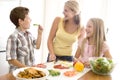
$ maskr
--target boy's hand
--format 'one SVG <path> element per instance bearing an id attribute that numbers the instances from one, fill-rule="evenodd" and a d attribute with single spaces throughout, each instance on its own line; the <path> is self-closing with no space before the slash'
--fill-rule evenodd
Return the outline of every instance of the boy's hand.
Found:
<path id="1" fill-rule="evenodd" d="M 43 31 L 43 29 L 41 25 L 39 25 L 38 28 L 38 36 L 40 34 L 41 35 Z"/>

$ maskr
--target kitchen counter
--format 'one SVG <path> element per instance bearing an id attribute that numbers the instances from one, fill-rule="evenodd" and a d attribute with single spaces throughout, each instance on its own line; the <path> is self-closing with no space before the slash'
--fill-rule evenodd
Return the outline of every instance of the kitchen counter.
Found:
<path id="1" fill-rule="evenodd" d="M 112 75 L 107 76 L 103 76 L 95 74 L 91 71 L 91 70 L 86 73 L 82 76 L 77 79 L 70 79 L 73 80 L 119 80 L 120 79 L 119 72 L 120 74 L 120 69 L 118 69 L 120 66 L 120 64 L 117 64 L 115 68 L 111 74 Z M 2 76 L 0 76 L 0 80 L 15 80 L 15 79 L 12 74 L 13 73 L 9 73 L 7 74 L 6 74 Z M 57 80 L 62 80 L 60 79 L 54 79 Z M 61 79 L 63 80 L 63 78 Z M 49 80 L 49 79 L 48 78 L 48 80 Z M 53 80 L 53 79 L 52 78 L 52 80 Z"/>

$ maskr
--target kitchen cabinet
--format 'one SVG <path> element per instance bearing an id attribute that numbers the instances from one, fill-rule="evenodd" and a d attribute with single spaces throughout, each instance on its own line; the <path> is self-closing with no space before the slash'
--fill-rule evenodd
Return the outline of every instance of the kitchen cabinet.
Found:
<path id="1" fill-rule="evenodd" d="M 0 54 L 0 75 L 7 74 L 9 71 L 9 65 L 7 61 L 6 60 L 6 53 L 3 49 L 3 52 L 1 49 Z"/>

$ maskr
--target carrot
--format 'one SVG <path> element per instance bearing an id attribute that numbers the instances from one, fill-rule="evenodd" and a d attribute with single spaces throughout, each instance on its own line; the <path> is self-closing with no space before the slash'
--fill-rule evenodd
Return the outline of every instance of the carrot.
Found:
<path id="1" fill-rule="evenodd" d="M 64 75 L 68 77 L 71 77 L 76 75 L 78 73 L 75 71 L 68 71 L 64 72 Z"/>

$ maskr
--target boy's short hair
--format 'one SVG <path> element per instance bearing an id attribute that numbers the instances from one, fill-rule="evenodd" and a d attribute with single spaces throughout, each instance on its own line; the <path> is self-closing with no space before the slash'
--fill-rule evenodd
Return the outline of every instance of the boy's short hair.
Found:
<path id="1" fill-rule="evenodd" d="M 11 22 L 16 26 L 17 29 L 19 27 L 19 23 L 18 20 L 20 19 L 24 20 L 25 16 L 29 13 L 29 9 L 28 8 L 19 6 L 20 7 L 16 7 L 11 10 L 10 14 L 10 18 Z"/>

